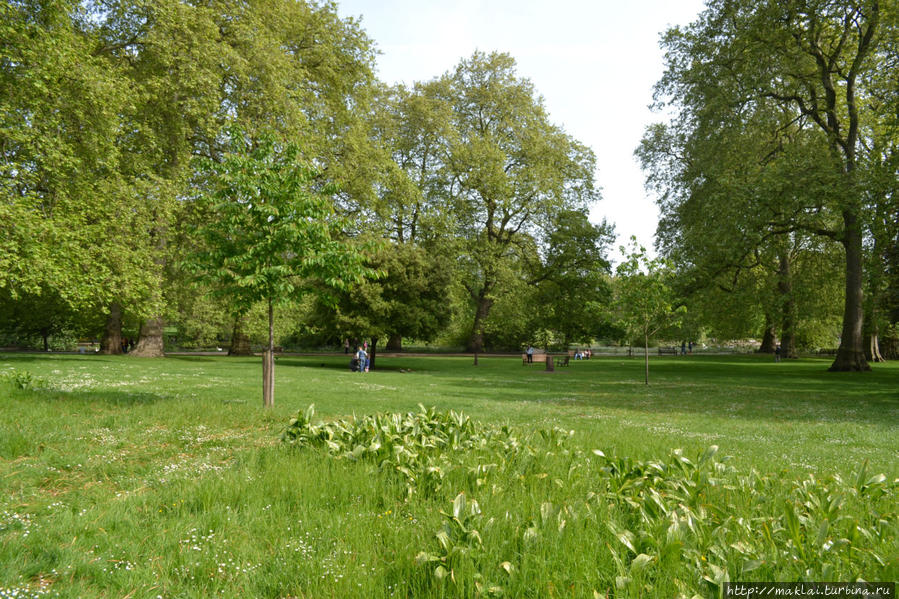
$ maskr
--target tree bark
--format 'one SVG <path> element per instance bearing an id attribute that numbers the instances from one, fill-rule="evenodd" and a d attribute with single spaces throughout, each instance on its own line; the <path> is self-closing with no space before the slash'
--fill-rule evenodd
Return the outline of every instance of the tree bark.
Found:
<path id="1" fill-rule="evenodd" d="M 142 323 L 138 342 L 135 347 L 130 353 L 132 357 L 153 358 L 164 357 L 163 333 L 164 323 L 162 317 L 154 317 Z"/>
<path id="2" fill-rule="evenodd" d="M 237 317 L 234 321 L 231 342 L 228 353 L 229 356 L 248 356 L 252 355 L 249 339 L 243 329 L 243 317 Z"/>
<path id="3" fill-rule="evenodd" d="M 899 359 L 899 338 L 893 337 L 884 337 L 883 340 L 879 339 L 879 344 L 880 350 L 884 358 L 887 360 Z"/>
<path id="4" fill-rule="evenodd" d="M 389 337 L 385 348 L 389 351 L 395 351 L 397 352 L 402 351 L 402 336 L 395 334 Z"/>
<path id="5" fill-rule="evenodd" d="M 476 298 L 476 311 L 468 351 L 477 354 L 483 352 L 484 344 L 483 327 L 493 303 L 493 301 L 488 295 L 491 287 L 485 286 L 481 291 Z"/>
<path id="6" fill-rule="evenodd" d="M 863 339 L 863 297 L 862 286 L 863 274 L 862 231 L 857 212 L 848 209 L 843 212 L 844 230 L 844 237 L 842 241 L 846 255 L 845 302 L 841 340 L 835 359 L 829 370 L 842 372 L 855 371 L 867 371 L 871 369 L 865 358 Z"/>
<path id="7" fill-rule="evenodd" d="M 645 377 L 645 385 L 649 385 L 649 372 L 648 335 L 644 335 L 644 355 Z"/>
<path id="8" fill-rule="evenodd" d="M 274 355 L 273 350 L 274 346 L 273 341 L 273 305 L 271 299 L 268 300 L 268 317 L 269 325 L 267 350 L 263 352 L 263 408 L 272 408 L 274 403 Z"/>
<path id="9" fill-rule="evenodd" d="M 264 349 L 262 356 L 263 378 L 263 407 L 267 409 L 273 407 L 273 393 L 274 389 L 273 380 L 273 369 L 274 363 L 272 350 Z"/>
<path id="10" fill-rule="evenodd" d="M 370 348 L 370 352 L 369 371 L 374 370 L 377 351 L 376 347 L 379 339 L 378 337 L 372 337 L 371 342 Z"/>
<path id="11" fill-rule="evenodd" d="M 788 250 L 782 250 L 779 256 L 778 283 L 777 283 L 780 302 L 782 307 L 781 338 L 781 357 L 786 358 L 798 358 L 795 339 L 795 300 L 793 296 L 791 266 L 791 262 Z"/>
<path id="12" fill-rule="evenodd" d="M 880 349 L 879 332 L 879 321 L 877 308 L 880 298 L 876 290 L 880 287 L 876 279 L 869 284 L 871 290 L 868 295 L 865 319 L 866 324 L 865 345 L 865 354 L 868 361 L 877 363 L 886 361 Z"/>
<path id="13" fill-rule="evenodd" d="M 866 358 L 870 361 L 878 363 L 886 361 L 880 350 L 879 336 L 875 330 L 867 337 L 866 348 Z"/>
<path id="14" fill-rule="evenodd" d="M 774 354 L 776 347 L 776 333 L 771 315 L 766 310 L 765 319 L 765 328 L 761 344 L 757 353 L 763 353 Z"/>
<path id="15" fill-rule="evenodd" d="M 111 303 L 110 310 L 107 319 L 103 337 L 100 344 L 100 353 L 105 355 L 122 354 L 121 339 L 122 341 L 122 312 L 121 305 L 117 303 Z"/>

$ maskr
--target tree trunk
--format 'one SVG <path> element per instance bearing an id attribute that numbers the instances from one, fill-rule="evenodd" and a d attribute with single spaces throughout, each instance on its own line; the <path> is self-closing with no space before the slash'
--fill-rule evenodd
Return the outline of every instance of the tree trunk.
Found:
<path id="1" fill-rule="evenodd" d="M 865 343 L 865 354 L 868 361 L 877 363 L 886 361 L 880 349 L 879 334 L 879 321 L 877 309 L 880 299 L 876 290 L 879 288 L 878 281 L 874 280 L 870 286 L 871 290 L 868 295 L 867 306 L 865 317 L 866 326 Z"/>
<path id="2" fill-rule="evenodd" d="M 268 313 L 269 327 L 268 344 L 267 348 L 263 353 L 263 408 L 272 408 L 274 403 L 274 357 L 273 350 L 274 346 L 273 341 L 273 307 L 271 299 L 268 300 Z"/>
<path id="3" fill-rule="evenodd" d="M 389 337 L 385 348 L 389 351 L 393 351 L 397 352 L 402 351 L 402 336 L 395 334 Z"/>
<path id="4" fill-rule="evenodd" d="M 100 344 L 100 353 L 108 355 L 121 354 L 122 352 L 121 342 L 122 338 L 122 310 L 120 304 L 112 302 L 107 319 L 103 337 Z"/>
<path id="5" fill-rule="evenodd" d="M 866 350 L 866 357 L 869 361 L 878 362 L 882 362 L 886 361 L 880 350 L 879 337 L 876 331 L 874 331 L 867 337 Z"/>
<path id="6" fill-rule="evenodd" d="M 476 311 L 468 351 L 478 354 L 483 351 L 484 346 L 483 329 L 485 322 L 493 303 L 492 299 L 488 297 L 490 288 L 485 286 L 476 298 Z"/>
<path id="7" fill-rule="evenodd" d="M 376 349 L 379 338 L 377 337 L 372 337 L 370 348 L 370 354 L 369 369 L 370 371 L 374 370 L 377 350 Z"/>
<path id="8" fill-rule="evenodd" d="M 791 263 L 788 249 L 780 252 L 779 260 L 778 281 L 777 285 L 782 309 L 781 338 L 781 357 L 794 359 L 798 358 L 795 340 L 795 300 L 793 296 L 792 284 Z"/>
<path id="9" fill-rule="evenodd" d="M 844 237 L 842 241 L 846 255 L 845 302 L 841 340 L 835 359 L 829 371 L 870 371 L 870 366 L 865 358 L 862 332 L 863 328 L 863 300 L 862 283 L 863 275 L 862 232 L 857 213 L 847 209 L 843 212 L 844 230 Z"/>
<path id="10" fill-rule="evenodd" d="M 164 357 L 163 332 L 164 322 L 161 317 L 156 317 L 148 320 L 142 323 L 138 342 L 130 354 L 135 357 L 152 358 Z"/>
<path id="11" fill-rule="evenodd" d="M 649 385 L 649 370 L 648 335 L 644 335 L 644 355 L 645 377 L 645 385 Z"/>
<path id="12" fill-rule="evenodd" d="M 771 315 L 766 310 L 765 319 L 765 328 L 761 344 L 757 353 L 763 353 L 774 354 L 776 347 L 776 333 Z"/>
<path id="13" fill-rule="evenodd" d="M 243 317 L 237 317 L 234 321 L 232 336 L 228 354 L 230 356 L 248 356 L 252 355 L 249 339 L 243 329 Z"/>
<path id="14" fill-rule="evenodd" d="M 883 339 L 879 339 L 879 344 L 880 350 L 885 360 L 890 360 L 899 359 L 899 338 L 893 337 L 884 337 Z"/>

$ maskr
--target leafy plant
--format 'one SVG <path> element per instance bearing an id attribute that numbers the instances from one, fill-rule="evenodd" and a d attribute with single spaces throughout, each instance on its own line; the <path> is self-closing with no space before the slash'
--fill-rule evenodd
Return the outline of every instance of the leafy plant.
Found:
<path id="1" fill-rule="evenodd" d="M 31 373 L 27 371 L 14 370 L 0 373 L 0 381 L 12 384 L 16 388 L 22 390 L 32 390 L 45 388 L 49 385 L 46 380 L 40 377 L 35 376 Z"/>
<path id="2" fill-rule="evenodd" d="M 296 414 L 281 435 L 282 441 L 298 447 L 320 447 L 336 458 L 352 461 L 363 460 L 376 463 L 380 468 L 393 470 L 405 477 L 407 497 L 419 491 L 430 494 L 440 490 L 448 471 L 461 471 L 473 487 L 483 486 L 498 469 L 517 467 L 527 468 L 528 461 L 520 456 L 533 456 L 535 451 L 528 441 L 551 443 L 559 439 L 559 432 L 539 431 L 523 442 L 509 427 L 486 427 L 473 423 L 468 416 L 456 411 L 439 412 L 433 407 L 428 409 L 419 403 L 419 412 L 368 415 L 353 421 L 341 420 L 313 424 L 314 405 Z M 468 466 L 464 458 L 473 454 L 479 457 L 474 466 Z"/>

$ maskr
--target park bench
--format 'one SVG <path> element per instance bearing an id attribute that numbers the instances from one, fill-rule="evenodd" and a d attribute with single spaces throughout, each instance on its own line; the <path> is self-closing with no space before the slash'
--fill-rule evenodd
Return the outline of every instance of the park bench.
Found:
<path id="1" fill-rule="evenodd" d="M 658 349 L 658 354 L 661 355 L 669 354 L 670 355 L 679 355 L 679 349 L 673 346 L 669 347 L 661 347 L 661 345 Z"/>
<path id="2" fill-rule="evenodd" d="M 534 353 L 532 357 L 533 357 L 533 363 L 538 363 L 545 364 L 546 356 L 548 354 L 542 353 Z M 522 354 L 523 365 L 528 364 L 528 357 L 526 353 Z"/>
<path id="3" fill-rule="evenodd" d="M 554 364 L 557 366 L 563 367 L 564 366 L 569 366 L 569 364 L 571 357 L 570 353 L 569 351 L 569 355 L 559 356 L 559 360 Z"/>

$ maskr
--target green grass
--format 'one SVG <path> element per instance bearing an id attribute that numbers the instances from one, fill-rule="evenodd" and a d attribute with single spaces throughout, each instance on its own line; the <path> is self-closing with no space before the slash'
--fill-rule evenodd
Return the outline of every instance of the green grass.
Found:
<path id="1" fill-rule="evenodd" d="M 899 364 L 878 365 L 867 374 L 828 373 L 825 359 L 775 363 L 753 356 L 653 358 L 650 387 L 642 385 L 642 361 L 609 357 L 577 362 L 552 374 L 513 358 L 481 358 L 478 368 L 467 358 L 382 358 L 376 373 L 349 373 L 342 357 L 278 358 L 274 410 L 262 411 L 260 360 L 194 356 L 142 361 L 125 357 L 18 354 L 0 356 L 0 372 L 28 372 L 35 378 L 19 390 L 13 382 L 0 383 L 0 599 L 14 596 L 109 597 L 305 597 L 534 596 L 662 596 L 711 594 L 721 570 L 753 579 L 798 579 L 805 575 L 796 565 L 808 560 L 812 575 L 832 574 L 840 579 L 897 579 L 896 478 L 899 474 Z M 312 403 L 325 421 L 372 413 L 417 411 L 416 404 L 463 412 L 485 428 L 508 424 L 534 456 L 477 453 L 453 456 L 439 489 L 409 491 L 409 481 L 390 467 L 368 460 L 333 459 L 324 449 L 284 447 L 278 437 L 292 415 Z M 631 497 L 607 471 L 626 458 L 636 480 L 661 487 L 681 478 L 647 478 L 647 463 L 674 464 L 673 448 L 694 459 L 712 445 L 719 445 L 720 474 L 699 473 L 703 490 L 682 505 L 716 524 L 670 555 L 672 544 L 659 544 L 667 529 L 646 510 L 646 488 Z M 480 504 L 480 514 L 468 516 L 484 542 L 449 559 L 455 582 L 435 576 L 433 565 L 415 563 L 416 555 L 442 551 L 436 536 L 460 491 Z M 824 547 L 845 537 L 852 547 L 831 560 L 812 545 L 818 492 L 844 499 L 838 517 L 829 518 Z M 559 446 L 550 446 L 532 432 L 557 427 L 575 432 Z M 501 464 L 479 483 L 467 473 L 486 460 Z M 867 473 L 884 472 L 887 481 L 867 486 L 855 476 L 866 463 Z M 772 547 L 752 544 L 767 523 L 772 525 Z M 799 509 L 796 540 L 787 535 L 792 521 L 785 503 Z M 621 539 L 622 530 L 633 533 L 632 551 Z M 721 506 L 731 506 L 733 518 L 714 513 Z M 667 517 L 685 515 L 673 502 Z M 600 448 L 610 460 L 593 455 Z"/>

